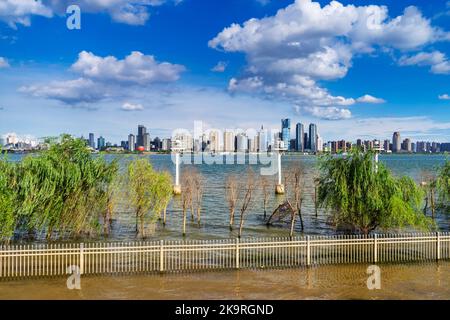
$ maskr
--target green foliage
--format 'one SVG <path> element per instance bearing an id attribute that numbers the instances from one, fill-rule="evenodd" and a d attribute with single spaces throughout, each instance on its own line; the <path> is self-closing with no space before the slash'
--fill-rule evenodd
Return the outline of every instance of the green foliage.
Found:
<path id="1" fill-rule="evenodd" d="M 441 204 L 441 205 L 448 213 L 450 210 L 450 162 L 448 159 L 444 165 L 439 172 L 439 174 L 437 180 L 437 184 L 439 195 L 439 200 Z"/>
<path id="2" fill-rule="evenodd" d="M 136 214 L 136 229 L 142 237 L 146 237 L 146 230 L 145 226 L 147 222 L 153 223 L 159 216 L 162 210 L 166 208 L 172 196 L 172 187 L 170 174 L 165 172 L 161 173 L 156 172 L 146 157 L 142 159 L 137 159 L 129 163 L 128 168 L 128 188 L 130 195 L 130 199 L 131 205 L 134 209 Z"/>
<path id="3" fill-rule="evenodd" d="M 397 178 L 392 175 L 382 163 L 375 163 L 373 152 L 364 153 L 359 150 L 355 150 L 347 157 L 324 156 L 320 159 L 319 166 L 321 173 L 318 183 L 318 205 L 332 210 L 334 220 L 337 225 L 349 225 L 366 234 L 377 228 L 385 229 L 412 226 L 426 229 L 431 227 L 431 221 L 422 214 L 421 210 L 424 194 L 411 178 L 405 177 Z"/>
<path id="4" fill-rule="evenodd" d="M 99 231 L 99 218 L 105 210 L 104 205 L 107 194 L 105 189 L 118 173 L 118 165 L 116 161 L 108 163 L 101 157 L 94 158 L 87 149 L 84 140 L 76 139 L 64 134 L 58 143 L 53 143 L 48 150 L 44 151 L 38 156 L 29 156 L 19 163 L 9 163 L 3 160 L 1 165 L 10 169 L 6 170 L 9 190 L 14 200 L 13 210 L 14 222 L 15 227 L 22 231 L 45 233 L 47 238 L 51 238 L 55 232 L 58 237 L 69 235 L 90 234 Z M 0 188 L 2 199 L 8 196 L 8 192 Z M 12 233 L 2 232 L 3 236 L 8 237 Z M 6 206 L 8 202 L 2 200 L 2 205 Z"/>

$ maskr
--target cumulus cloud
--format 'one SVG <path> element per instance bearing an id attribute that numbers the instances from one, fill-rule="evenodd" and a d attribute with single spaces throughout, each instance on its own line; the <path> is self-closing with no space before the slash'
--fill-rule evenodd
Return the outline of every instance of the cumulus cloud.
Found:
<path id="1" fill-rule="evenodd" d="M 351 119 L 352 115 L 350 110 L 341 108 L 333 107 L 315 107 L 317 106 L 309 107 L 302 107 L 296 106 L 296 112 L 300 115 L 305 114 L 313 116 L 320 119 L 329 120 L 334 120 Z"/>
<path id="2" fill-rule="evenodd" d="M 142 104 L 135 104 L 127 102 L 122 105 L 121 110 L 126 111 L 140 111 L 144 110 L 144 106 L 143 108 Z"/>
<path id="3" fill-rule="evenodd" d="M 106 13 L 110 15 L 113 21 L 131 25 L 144 25 L 148 20 L 150 16 L 149 7 L 159 6 L 163 4 L 172 2 L 176 4 L 180 3 L 180 0 L 136 0 L 132 1 L 124 0 L 77 0 L 75 4 L 79 5 L 83 13 Z M 0 20 L 7 23 L 12 27 L 16 27 L 17 23 L 28 27 L 31 23 L 31 16 L 36 15 L 42 16 L 50 18 L 54 15 L 64 15 L 68 6 L 74 4 L 74 2 L 69 0 L 2 0 L 0 3 Z"/>
<path id="4" fill-rule="evenodd" d="M 122 60 L 112 56 L 104 57 L 97 56 L 90 52 L 82 51 L 79 55 L 78 60 L 71 66 L 70 70 L 81 76 L 76 80 L 56 81 L 46 84 L 39 84 L 23 87 L 18 91 L 38 97 L 57 100 L 70 105 L 87 104 L 116 97 L 123 96 L 137 88 L 143 88 L 145 89 L 154 84 L 169 83 L 176 81 L 180 78 L 180 74 L 186 69 L 182 66 L 165 62 L 158 62 L 153 56 L 145 55 L 139 52 L 133 52 Z"/>
<path id="5" fill-rule="evenodd" d="M 352 61 L 355 54 L 371 53 L 380 48 L 405 51 L 417 49 L 448 37 L 448 33 L 431 25 L 430 20 L 424 17 L 416 7 L 407 7 L 402 14 L 393 18 L 389 17 L 387 6 L 372 5 L 364 6 L 346 5 L 333 1 L 323 7 L 317 2 L 310 0 L 297 0 L 292 4 L 280 10 L 274 15 L 260 19 L 250 19 L 241 25 L 235 23 L 226 28 L 209 41 L 209 47 L 226 52 L 241 52 L 245 54 L 248 64 L 244 72 L 230 80 L 229 90 L 233 92 L 262 93 L 270 97 L 288 100 L 298 105 L 309 105 L 328 108 L 355 104 L 356 99 L 332 95 L 323 85 L 323 81 L 340 79 L 345 77 L 352 66 Z M 359 102 L 382 103 L 377 98 L 361 97 Z M 326 115 L 331 109 L 322 112 Z M 348 109 L 345 116 L 351 113 Z"/>
<path id="6" fill-rule="evenodd" d="M 438 98 L 440 100 L 450 100 L 450 95 L 448 94 L 441 94 L 443 95 L 439 95 Z"/>
<path id="7" fill-rule="evenodd" d="M 15 28 L 20 24 L 28 27 L 31 23 L 30 17 L 33 15 L 48 17 L 49 18 L 53 16 L 52 10 L 44 4 L 42 0 L 2 0 L 0 3 L 0 21 L 7 23 L 10 27 Z"/>
<path id="8" fill-rule="evenodd" d="M 367 94 L 355 100 L 358 102 L 361 103 L 380 104 L 387 102 L 384 99 L 378 98 Z"/>
<path id="9" fill-rule="evenodd" d="M 71 70 L 85 77 L 101 81 L 109 81 L 134 84 L 145 85 L 158 82 L 171 82 L 179 79 L 181 73 L 185 70 L 184 66 L 173 64 L 166 62 L 157 62 L 153 56 L 144 54 L 136 51 L 133 52 L 122 60 L 120 60 L 113 56 L 101 57 L 89 52 L 83 51 L 79 53 L 78 60 L 72 65 Z"/>
<path id="10" fill-rule="evenodd" d="M 445 54 L 439 51 L 434 51 L 432 52 L 420 52 L 414 55 L 410 56 L 405 56 L 407 55 L 402 56 L 399 60 L 399 65 L 404 66 L 410 66 L 414 65 L 423 66 L 430 66 L 430 72 L 437 74 L 450 74 L 450 62 Z"/>
<path id="11" fill-rule="evenodd" d="M 8 68 L 10 66 L 6 58 L 2 57 L 0 57 L 0 69 L 4 68 Z"/>
<path id="12" fill-rule="evenodd" d="M 220 73 L 225 71 L 228 65 L 228 63 L 224 61 L 220 61 L 210 70 L 214 72 L 218 72 Z"/>

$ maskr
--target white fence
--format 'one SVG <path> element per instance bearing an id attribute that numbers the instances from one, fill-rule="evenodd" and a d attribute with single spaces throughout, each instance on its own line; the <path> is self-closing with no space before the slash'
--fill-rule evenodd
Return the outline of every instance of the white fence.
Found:
<path id="1" fill-rule="evenodd" d="M 370 236 L 312 236 L 289 238 L 255 238 L 216 240 L 160 241 L 117 243 L 21 245 L 4 246 L 0 247 L 0 278 L 55 276 L 68 274 L 68 266 L 79 266 L 81 274 L 91 275 L 100 274 L 172 272 L 221 269 L 258 268 L 275 268 L 333 264 L 368 263 L 381 263 L 415 261 L 426 261 L 450 259 L 450 233 L 381 234 Z"/>

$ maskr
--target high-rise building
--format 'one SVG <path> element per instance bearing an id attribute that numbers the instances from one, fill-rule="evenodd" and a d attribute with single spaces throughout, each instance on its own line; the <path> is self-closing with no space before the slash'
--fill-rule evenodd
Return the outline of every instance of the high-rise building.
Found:
<path id="1" fill-rule="evenodd" d="M 235 135 L 233 131 L 225 131 L 224 134 L 224 140 L 223 142 L 224 146 L 223 151 L 226 152 L 234 152 L 235 150 Z"/>
<path id="2" fill-rule="evenodd" d="M 324 148 L 324 142 L 321 136 L 319 135 L 318 134 L 317 143 L 317 151 L 319 152 L 323 152 Z"/>
<path id="3" fill-rule="evenodd" d="M 412 148 L 411 150 L 411 140 L 407 138 L 403 140 L 402 147 L 401 149 L 406 152 L 411 152 Z"/>
<path id="4" fill-rule="evenodd" d="M 133 134 L 129 134 L 128 139 L 128 151 L 133 152 L 135 151 L 135 143 L 136 145 L 135 136 Z"/>
<path id="5" fill-rule="evenodd" d="M 317 140 L 318 132 L 316 124 L 312 124 L 312 122 L 309 127 L 309 143 L 308 141 L 309 148 L 311 151 L 312 152 L 317 152 Z"/>
<path id="6" fill-rule="evenodd" d="M 267 132 L 262 125 L 261 129 L 258 134 L 258 144 L 259 142 L 258 151 L 261 152 L 267 152 L 268 146 L 268 139 Z"/>
<path id="7" fill-rule="evenodd" d="M 282 119 L 281 122 L 282 125 L 281 130 L 282 128 L 281 135 L 281 139 L 284 143 L 284 144 L 288 151 L 290 148 L 290 136 L 291 124 L 290 119 Z"/>
<path id="8" fill-rule="evenodd" d="M 236 146 L 237 152 L 246 152 L 248 149 L 248 137 L 243 133 L 238 133 L 236 137 Z"/>
<path id="9" fill-rule="evenodd" d="M 143 146 L 146 152 L 151 151 L 151 142 L 150 135 L 149 133 L 145 133 L 143 139 Z"/>
<path id="10" fill-rule="evenodd" d="M 138 132 L 136 142 L 137 147 L 144 147 L 145 149 L 145 141 L 144 141 L 147 130 L 145 126 L 141 125 L 139 125 L 138 128 Z"/>
<path id="11" fill-rule="evenodd" d="M 300 152 L 304 152 L 305 148 L 304 141 L 304 125 L 301 123 L 297 123 L 296 126 L 296 151 Z"/>
<path id="12" fill-rule="evenodd" d="M 164 138 L 162 141 L 162 148 L 160 148 L 164 151 L 170 151 L 171 149 L 171 139 Z"/>
<path id="13" fill-rule="evenodd" d="M 106 144 L 105 140 L 101 135 L 97 140 L 97 146 L 98 150 L 101 150 L 105 148 Z"/>
<path id="14" fill-rule="evenodd" d="M 89 133 L 89 146 L 94 149 L 95 149 L 95 138 L 93 133 Z"/>
<path id="15" fill-rule="evenodd" d="M 391 151 L 390 148 L 390 141 L 391 140 L 388 139 L 384 140 L 384 142 L 383 147 L 385 152 L 387 152 Z"/>
<path id="16" fill-rule="evenodd" d="M 401 150 L 401 139 L 400 132 L 394 132 L 393 137 L 393 152 L 400 152 Z"/>
<path id="17" fill-rule="evenodd" d="M 209 134 L 209 151 L 213 153 L 219 152 L 221 150 L 220 147 L 220 142 L 219 131 L 217 130 L 211 130 Z"/>
<path id="18" fill-rule="evenodd" d="M 304 151 L 308 149 L 309 149 L 308 142 L 309 141 L 308 137 L 308 133 L 305 132 L 304 134 L 303 141 L 304 147 Z"/>
<path id="19" fill-rule="evenodd" d="M 154 150 L 158 151 L 161 150 L 162 146 L 162 142 L 160 138 L 159 137 L 155 137 L 157 138 L 153 139 L 152 145 L 153 145 Z"/>

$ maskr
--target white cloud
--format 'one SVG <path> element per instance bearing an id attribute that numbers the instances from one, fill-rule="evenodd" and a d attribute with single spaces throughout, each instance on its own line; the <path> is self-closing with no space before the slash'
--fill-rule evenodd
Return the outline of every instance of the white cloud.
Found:
<path id="1" fill-rule="evenodd" d="M 4 21 L 14 28 L 19 24 L 26 26 L 30 26 L 31 22 L 31 16 L 36 15 L 43 16 L 49 18 L 56 14 L 59 15 L 64 15 L 67 7 L 73 4 L 79 5 L 83 13 L 106 13 L 110 15 L 113 21 L 131 25 L 144 25 L 148 20 L 150 16 L 149 7 L 159 6 L 171 2 L 177 4 L 181 2 L 180 0 L 136 0 L 132 1 L 124 0 L 79 0 L 75 2 L 70 0 L 2 0 L 0 3 L 0 21 Z"/>
<path id="2" fill-rule="evenodd" d="M 32 15 L 44 16 L 49 18 L 53 16 L 52 10 L 44 4 L 42 0 L 2 0 L 0 3 L 0 21 L 7 23 L 10 27 L 15 28 L 20 24 L 25 26 L 29 26 L 31 24 L 30 17 Z"/>
<path id="3" fill-rule="evenodd" d="M 135 51 L 121 60 L 113 56 L 101 57 L 97 56 L 90 52 L 82 51 L 79 55 L 78 60 L 72 65 L 71 69 L 85 77 L 96 80 L 103 81 L 108 81 L 144 85 L 160 82 L 172 82 L 179 79 L 181 73 L 185 70 L 184 66 L 173 64 L 166 62 L 157 62 L 153 56 L 149 55 L 145 55 L 140 52 Z"/>
<path id="4" fill-rule="evenodd" d="M 134 91 L 140 88 L 145 89 L 152 85 L 175 82 L 180 78 L 180 74 L 185 70 L 184 66 L 173 64 L 166 62 L 157 62 L 153 56 L 145 55 L 139 52 L 133 52 L 122 60 L 112 56 L 104 57 L 99 57 L 90 52 L 82 51 L 79 55 L 78 60 L 72 65 L 70 69 L 81 76 L 76 80 L 54 81 L 47 84 L 37 84 L 20 88 L 20 92 L 26 93 L 36 97 L 58 100 L 71 105 L 89 104 L 99 101 L 116 97 L 124 97 L 134 93 Z"/>
<path id="5" fill-rule="evenodd" d="M 440 96 L 439 94 L 438 99 L 443 100 L 450 100 L 450 95 L 448 94 L 443 94 L 441 95 Z"/>
<path id="6" fill-rule="evenodd" d="M 0 57 L 0 69 L 4 68 L 8 68 L 10 66 L 7 60 L 8 59 L 3 58 L 5 57 Z"/>
<path id="7" fill-rule="evenodd" d="M 296 106 L 296 111 L 299 115 L 308 114 L 317 118 L 328 120 L 337 120 L 348 119 L 352 117 L 351 110 L 334 107 L 300 107 Z"/>
<path id="8" fill-rule="evenodd" d="M 430 72 L 437 74 L 450 74 L 450 62 L 446 55 L 439 51 L 435 51 L 431 52 L 420 52 L 414 55 L 410 56 L 405 56 L 407 55 L 402 56 L 399 60 L 399 65 L 404 66 L 410 66 L 414 65 L 423 66 L 430 66 Z"/>
<path id="9" fill-rule="evenodd" d="M 241 52 L 245 54 L 248 65 L 243 73 L 231 79 L 228 89 L 233 92 L 243 91 L 249 93 L 253 92 L 277 99 L 285 99 L 299 105 L 309 105 L 317 107 L 331 107 L 355 104 L 355 99 L 332 95 L 322 86 L 324 80 L 334 80 L 344 78 L 352 66 L 352 60 L 355 54 L 371 53 L 379 48 L 391 50 L 414 50 L 443 39 L 449 34 L 438 28 L 432 26 L 430 21 L 416 7 L 407 7 L 401 16 L 389 18 L 387 6 L 372 5 L 364 6 L 346 5 L 333 1 L 323 7 L 317 2 L 310 0 L 297 0 L 292 4 L 280 10 L 274 15 L 260 19 L 253 18 L 240 25 L 235 23 L 224 29 L 208 42 L 211 48 L 227 52 Z M 377 98 L 361 97 L 360 101 L 382 103 Z M 435 71 L 443 71 L 445 65 L 434 67 Z M 324 110 L 324 115 L 331 111 Z M 349 109 L 344 114 L 350 114 Z"/>
<path id="10" fill-rule="evenodd" d="M 126 102 L 122 105 L 121 110 L 126 111 L 140 111 L 144 110 L 144 108 L 142 104 L 135 104 Z"/>
<path id="11" fill-rule="evenodd" d="M 387 102 L 384 99 L 375 97 L 367 94 L 355 100 L 358 102 L 361 103 L 380 104 Z"/>
<path id="12" fill-rule="evenodd" d="M 220 61 L 210 70 L 214 72 L 218 72 L 220 73 L 225 71 L 228 65 L 228 63 L 224 61 Z"/>

